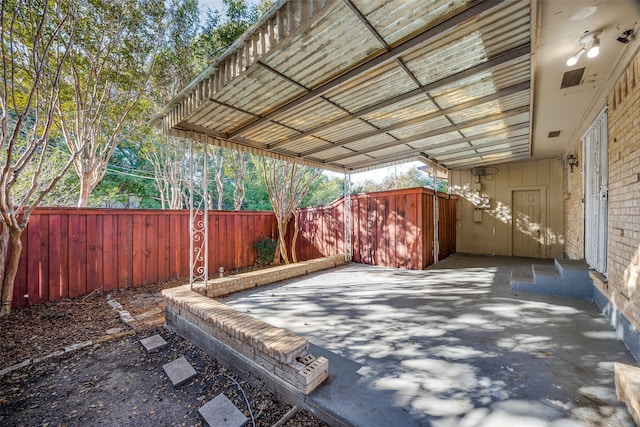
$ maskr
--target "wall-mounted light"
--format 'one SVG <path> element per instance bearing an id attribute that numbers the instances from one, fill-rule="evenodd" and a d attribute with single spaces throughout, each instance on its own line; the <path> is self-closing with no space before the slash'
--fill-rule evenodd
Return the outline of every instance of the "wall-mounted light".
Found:
<path id="1" fill-rule="evenodd" d="M 567 66 L 574 66 L 578 61 L 582 55 L 586 52 L 588 58 L 594 58 L 599 55 L 600 51 L 600 37 L 602 34 L 602 30 L 599 30 L 583 35 L 579 40 L 581 47 L 576 53 L 567 60 Z"/>
<path id="2" fill-rule="evenodd" d="M 566 158 L 567 163 L 570 167 L 571 172 L 573 172 L 573 167 L 578 165 L 578 159 L 575 155 L 571 154 Z"/>

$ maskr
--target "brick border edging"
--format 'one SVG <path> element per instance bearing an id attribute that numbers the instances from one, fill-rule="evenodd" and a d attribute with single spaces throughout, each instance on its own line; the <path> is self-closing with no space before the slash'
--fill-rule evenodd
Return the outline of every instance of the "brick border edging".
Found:
<path id="1" fill-rule="evenodd" d="M 192 290 L 207 297 L 214 298 L 222 297 L 237 292 L 305 275 L 311 273 L 338 266 L 345 263 L 345 256 L 341 254 L 304 261 L 292 264 L 288 264 L 222 278 L 208 280 L 208 284 L 202 283 L 195 283 Z"/>
<path id="2" fill-rule="evenodd" d="M 268 371 L 272 375 L 296 388 L 307 395 L 328 377 L 328 360 L 307 353 L 309 345 L 307 340 L 288 331 L 268 324 L 247 314 L 238 311 L 214 299 L 232 293 L 300 276 L 341 265 L 345 263 L 344 254 L 327 257 L 240 274 L 235 276 L 210 280 L 206 283 L 181 286 L 161 291 L 166 300 L 165 315 L 167 327 L 171 327 L 172 319 L 181 319 L 203 330 L 209 337 L 214 338 Z"/>
<path id="3" fill-rule="evenodd" d="M 10 373 L 21 368 L 37 364 L 43 361 L 70 353 L 90 346 L 102 343 L 125 336 L 131 336 L 136 334 L 135 320 L 130 315 L 128 311 L 122 310 L 122 305 L 115 300 L 110 299 L 106 302 L 111 306 L 113 310 L 117 311 L 120 318 L 126 325 L 133 329 L 122 332 L 112 333 L 108 333 L 97 338 L 81 342 L 74 343 L 64 347 L 64 349 L 58 350 L 41 357 L 32 357 L 28 358 L 23 361 L 0 370 L 0 377 Z M 131 323 L 128 318 L 132 321 Z"/>
<path id="4" fill-rule="evenodd" d="M 88 340 L 83 342 L 75 343 L 65 347 L 64 349 L 58 350 L 41 357 L 37 357 L 29 358 L 17 364 L 15 364 L 4 369 L 0 370 L 0 377 L 10 373 L 18 369 L 29 366 L 34 365 L 49 359 L 60 356 L 94 345 L 102 343 L 125 336 L 130 336 L 135 335 L 136 331 L 132 330 L 104 335 L 92 340 Z"/>

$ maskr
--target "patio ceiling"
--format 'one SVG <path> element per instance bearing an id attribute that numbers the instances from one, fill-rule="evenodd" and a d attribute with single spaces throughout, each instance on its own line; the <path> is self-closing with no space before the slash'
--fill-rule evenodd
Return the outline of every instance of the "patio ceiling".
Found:
<path id="1" fill-rule="evenodd" d="M 356 172 L 417 159 L 435 163 L 449 169 L 464 168 L 530 157 L 531 46 L 531 6 L 529 1 L 394 0 L 291 0 L 277 2 L 268 13 L 153 118 L 152 122 L 168 134 L 203 140 L 219 145 L 299 162 L 339 172 Z"/>

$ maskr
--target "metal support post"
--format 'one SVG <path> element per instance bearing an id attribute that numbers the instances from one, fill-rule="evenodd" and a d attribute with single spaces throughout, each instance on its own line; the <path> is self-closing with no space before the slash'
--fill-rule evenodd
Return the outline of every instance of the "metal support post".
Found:
<path id="1" fill-rule="evenodd" d="M 344 237 L 344 253 L 346 262 L 350 262 L 352 259 L 353 250 L 352 243 L 352 220 L 351 197 L 351 180 L 350 174 L 345 174 L 344 183 L 344 227 L 343 231 Z"/>
<path id="2" fill-rule="evenodd" d="M 204 282 L 208 288 L 208 208 L 209 204 L 208 185 L 208 160 L 207 143 L 203 143 L 202 158 L 202 166 L 198 168 L 199 159 L 194 152 L 194 141 L 190 138 L 189 147 L 189 208 L 190 246 L 190 285 L 192 290 L 194 284 L 198 282 Z M 201 197 L 194 198 L 198 185 L 202 191 Z"/>

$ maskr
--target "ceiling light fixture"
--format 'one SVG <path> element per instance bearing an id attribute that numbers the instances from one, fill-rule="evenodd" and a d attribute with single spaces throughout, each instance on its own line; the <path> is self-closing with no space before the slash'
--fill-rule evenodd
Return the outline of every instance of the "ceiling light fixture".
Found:
<path id="1" fill-rule="evenodd" d="M 587 53 L 587 57 L 590 58 L 594 58 L 598 56 L 600 52 L 600 42 L 599 38 L 597 34 L 594 34 L 592 38 L 592 44 L 588 52 Z"/>
<path id="2" fill-rule="evenodd" d="M 579 51 L 567 60 L 566 64 L 571 67 L 572 66 L 576 65 L 576 64 L 580 58 L 586 51 L 586 50 L 583 46 Z"/>
<path id="3" fill-rule="evenodd" d="M 596 30 L 598 31 L 591 32 L 584 35 L 579 39 L 579 43 L 581 44 L 581 48 L 572 56 L 566 62 L 567 66 L 573 66 L 577 64 L 582 55 L 586 52 L 588 58 L 594 58 L 598 56 L 600 52 L 600 37 L 602 33 L 602 30 Z"/>

